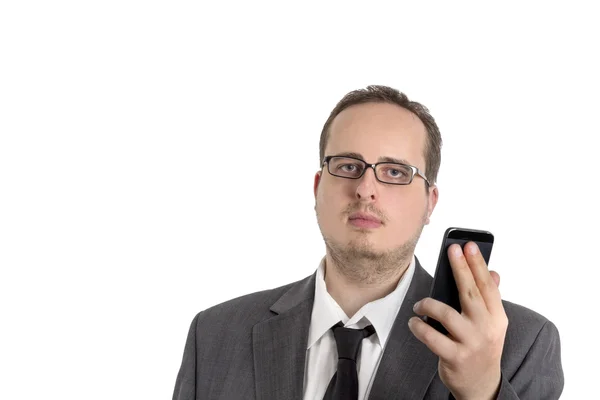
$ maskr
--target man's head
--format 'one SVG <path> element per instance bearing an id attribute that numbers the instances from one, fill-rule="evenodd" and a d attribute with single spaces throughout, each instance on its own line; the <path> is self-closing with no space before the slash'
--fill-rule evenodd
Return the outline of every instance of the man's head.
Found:
<path id="1" fill-rule="evenodd" d="M 335 107 L 323 128 L 320 144 L 321 170 L 315 175 L 314 190 L 318 222 L 330 256 L 346 274 L 358 280 L 368 281 L 406 266 L 397 264 L 409 262 L 424 225 L 429 223 L 429 218 L 437 202 L 438 192 L 435 184 L 440 163 L 441 137 L 435 121 L 424 107 L 418 103 L 409 101 L 405 95 L 391 88 L 380 86 L 370 86 L 366 89 L 350 92 Z M 333 156 L 348 156 L 365 161 L 369 165 L 385 161 L 407 164 L 419 169 L 427 180 L 415 173 L 410 184 L 392 184 L 407 181 L 400 178 L 404 173 L 413 174 L 410 168 L 388 164 L 377 167 L 377 178 L 374 169 L 355 160 L 327 159 Z M 357 179 L 349 179 L 340 176 L 356 177 L 365 172 Z"/>

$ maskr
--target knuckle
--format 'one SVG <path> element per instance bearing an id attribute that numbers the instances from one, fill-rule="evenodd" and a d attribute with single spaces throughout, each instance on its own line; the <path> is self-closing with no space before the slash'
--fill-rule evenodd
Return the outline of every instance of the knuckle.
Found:
<path id="1" fill-rule="evenodd" d="M 476 287 L 472 287 L 467 290 L 467 295 L 470 300 L 475 300 L 481 297 L 481 294 L 478 288 Z"/>
<path id="2" fill-rule="evenodd" d="M 494 321 L 494 322 L 487 325 L 487 329 L 483 332 L 483 336 L 486 344 L 498 345 L 503 343 L 506 331 L 506 326 L 503 321 L 498 322 Z"/>
<path id="3" fill-rule="evenodd" d="M 484 291 L 492 291 L 497 288 L 496 284 L 493 281 L 490 276 L 490 278 L 483 281 L 481 285 L 481 289 Z"/>
<path id="4" fill-rule="evenodd" d="M 457 352 L 455 362 L 459 365 L 463 365 L 467 364 L 470 358 L 470 351 L 469 351 L 465 349 L 462 350 Z"/>
<path id="5" fill-rule="evenodd" d="M 432 330 L 427 330 L 423 332 L 423 337 L 426 342 L 431 344 L 435 344 L 437 340 L 436 341 L 437 334 L 436 336 L 436 331 Z"/>
<path id="6" fill-rule="evenodd" d="M 489 344 L 489 343 L 493 343 L 497 342 L 498 338 L 498 335 L 495 329 L 489 329 L 484 333 L 485 342 Z"/>
<path id="7" fill-rule="evenodd" d="M 444 321 L 448 321 L 452 319 L 454 315 L 455 310 L 449 307 L 445 308 L 444 308 L 441 313 L 441 317 Z"/>

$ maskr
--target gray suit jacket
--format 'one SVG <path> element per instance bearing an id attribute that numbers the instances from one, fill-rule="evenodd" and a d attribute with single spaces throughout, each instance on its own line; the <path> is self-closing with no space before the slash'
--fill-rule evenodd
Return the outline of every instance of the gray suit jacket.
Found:
<path id="1" fill-rule="evenodd" d="M 211 399 L 228 400 L 240 399 L 273 400 L 302 400 L 307 341 L 315 288 L 315 273 L 303 280 L 275 289 L 247 295 L 221 304 L 200 312 L 192 321 L 173 395 L 173 400 Z M 498 399 L 558 399 L 563 389 L 564 379 L 562 370 L 559 334 L 554 324 L 542 316 L 524 307 L 505 301 L 504 306 L 509 322 L 502 358 L 502 381 Z M 451 399 L 448 389 L 441 382 L 437 371 L 438 358 L 409 331 L 407 324 L 409 318 L 415 315 L 412 310 L 414 303 L 429 295 L 432 278 L 416 259 L 416 268 L 413 279 L 395 321 L 369 396 L 369 400 L 398 399 Z"/>

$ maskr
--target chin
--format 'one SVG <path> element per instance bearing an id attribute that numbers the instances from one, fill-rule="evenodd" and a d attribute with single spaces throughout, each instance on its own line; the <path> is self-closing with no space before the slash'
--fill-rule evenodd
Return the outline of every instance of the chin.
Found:
<path id="1" fill-rule="evenodd" d="M 356 250 L 361 251 L 373 252 L 380 253 L 386 250 L 379 245 L 378 245 L 377 241 L 373 240 L 370 236 L 366 235 L 361 235 L 360 237 L 356 237 L 350 238 L 347 242 L 347 248 Z"/>

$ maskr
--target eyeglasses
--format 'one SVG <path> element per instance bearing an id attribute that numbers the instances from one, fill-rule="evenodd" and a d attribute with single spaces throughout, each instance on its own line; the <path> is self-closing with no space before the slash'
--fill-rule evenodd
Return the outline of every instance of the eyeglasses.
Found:
<path id="1" fill-rule="evenodd" d="M 382 162 L 370 164 L 358 158 L 337 156 L 325 156 L 323 166 L 327 164 L 328 172 L 333 176 L 350 179 L 360 179 L 368 168 L 373 168 L 377 180 L 383 183 L 398 185 L 407 185 L 411 183 L 415 174 L 424 179 L 429 187 L 429 181 L 417 167 L 400 163 Z"/>

